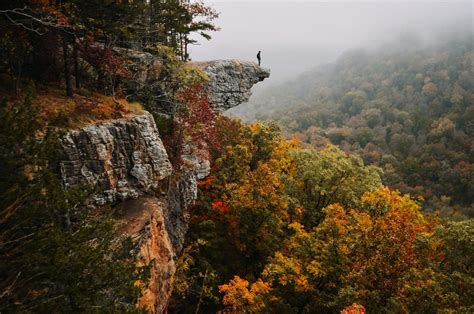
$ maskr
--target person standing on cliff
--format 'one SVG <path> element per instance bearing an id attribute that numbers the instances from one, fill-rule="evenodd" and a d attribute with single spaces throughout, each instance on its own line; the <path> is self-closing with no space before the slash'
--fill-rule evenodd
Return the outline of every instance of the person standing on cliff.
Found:
<path id="1" fill-rule="evenodd" d="M 257 55 L 258 63 L 259 67 L 261 63 L 261 51 L 259 51 Z"/>

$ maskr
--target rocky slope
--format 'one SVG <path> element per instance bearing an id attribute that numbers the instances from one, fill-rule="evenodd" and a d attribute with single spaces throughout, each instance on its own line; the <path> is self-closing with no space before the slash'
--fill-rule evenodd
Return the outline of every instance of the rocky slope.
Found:
<path id="1" fill-rule="evenodd" d="M 166 205 L 156 197 L 146 196 L 137 199 L 124 202 L 120 204 L 116 207 L 116 217 L 119 222 L 119 227 L 118 232 L 122 235 L 129 235 L 139 243 L 137 253 L 140 257 L 140 263 L 143 265 L 154 264 L 151 270 L 151 276 L 149 286 L 139 301 L 140 305 L 146 307 L 152 312 L 163 313 L 167 303 L 163 301 L 170 297 L 173 282 L 172 277 L 176 269 L 175 262 L 176 254 L 166 227 L 164 209 Z"/>
<path id="2" fill-rule="evenodd" d="M 166 312 L 167 303 L 172 291 L 174 274 L 176 270 L 176 259 L 182 248 L 188 227 L 189 209 L 197 196 L 197 181 L 208 176 L 210 169 L 209 160 L 203 160 L 196 155 L 190 154 L 182 157 L 187 161 L 181 169 L 173 169 L 170 162 L 152 115 L 146 112 L 140 115 L 132 115 L 128 117 L 99 123 L 77 130 L 70 131 L 65 137 L 63 145 L 64 154 L 60 164 L 60 173 L 65 187 L 72 187 L 84 184 L 98 187 L 101 192 L 95 194 L 90 200 L 96 205 L 114 205 L 116 216 L 119 222 L 119 236 L 130 236 L 137 241 L 137 252 L 139 261 L 144 265 L 151 263 L 151 283 L 139 302 L 153 313 L 161 313 Z M 250 89 L 254 84 L 269 76 L 269 71 L 262 69 L 253 63 L 237 61 L 214 61 L 200 64 L 210 78 L 207 87 L 212 104 L 216 111 L 222 111 L 248 100 L 251 94 Z M 152 72 L 146 64 L 135 74 L 140 75 L 140 71 L 147 71 L 143 76 L 143 82 L 147 81 Z M 155 62 L 146 55 L 147 65 L 156 66 Z"/>

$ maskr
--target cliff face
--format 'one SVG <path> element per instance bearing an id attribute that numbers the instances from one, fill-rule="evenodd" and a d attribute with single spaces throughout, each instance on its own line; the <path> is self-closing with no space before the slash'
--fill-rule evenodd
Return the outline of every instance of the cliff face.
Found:
<path id="1" fill-rule="evenodd" d="M 60 169 L 63 182 L 66 187 L 82 184 L 96 185 L 103 191 L 95 196 L 95 200 L 98 205 L 103 205 L 138 197 L 156 187 L 159 181 L 171 175 L 172 169 L 165 149 L 160 138 L 155 122 L 151 114 L 145 114 L 89 126 L 79 130 L 70 132 L 66 135 L 64 143 L 64 158 L 60 163 Z"/>
<path id="2" fill-rule="evenodd" d="M 140 265 L 151 265 L 150 279 L 149 286 L 139 301 L 139 305 L 147 308 L 150 312 L 161 313 L 165 312 L 168 300 L 172 291 L 173 281 L 173 277 L 176 270 L 176 250 L 173 246 L 166 225 L 165 213 L 167 206 L 166 202 L 155 197 L 148 196 L 124 202 L 118 205 L 116 209 L 117 212 L 116 217 L 119 221 L 120 226 L 118 231 L 122 235 L 129 235 L 139 243 L 138 249 L 139 261 Z"/>
<path id="3" fill-rule="evenodd" d="M 209 169 L 203 169 L 201 164 L 205 162 L 192 155 L 187 156 L 195 161 L 179 171 L 173 170 L 152 115 L 146 112 L 144 114 L 100 123 L 70 132 L 65 136 L 63 143 L 63 158 L 60 162 L 60 172 L 65 187 L 72 187 L 84 184 L 98 187 L 101 192 L 94 195 L 91 199 L 95 205 L 116 204 L 115 211 L 120 224 L 117 236 L 131 236 L 137 243 L 137 256 L 140 263 L 144 265 L 151 264 L 151 278 L 149 287 L 139 301 L 140 305 L 147 307 L 150 312 L 163 313 L 172 291 L 176 257 L 182 249 L 188 226 L 188 210 L 197 196 L 197 179 L 209 175 Z"/>
<path id="4" fill-rule="evenodd" d="M 215 110 L 221 112 L 248 101 L 251 95 L 251 90 L 252 86 L 270 76 L 270 70 L 262 68 L 252 62 L 245 62 L 237 60 L 217 60 L 215 61 L 193 63 L 198 67 L 204 70 L 208 74 L 209 78 L 206 88 L 209 95 L 209 101 Z"/>
<path id="5" fill-rule="evenodd" d="M 95 205 L 114 204 L 116 217 L 119 222 L 118 236 L 130 236 L 137 241 L 137 255 L 139 262 L 144 265 L 151 264 L 151 282 L 138 303 L 148 308 L 150 312 L 164 313 L 173 288 L 173 279 L 176 269 L 176 259 L 182 249 L 188 227 L 189 209 L 197 197 L 197 181 L 209 175 L 210 163 L 192 152 L 184 156 L 185 164 L 181 169 L 173 169 L 160 137 L 152 115 L 146 112 L 141 115 L 132 115 L 128 117 L 99 123 L 77 130 L 70 131 L 65 137 L 63 144 L 63 158 L 60 162 L 60 174 L 66 188 L 86 184 L 99 187 L 101 192 L 94 195 L 92 199 Z M 269 72 L 252 63 L 235 61 L 214 61 L 199 64 L 208 74 L 210 79 L 206 86 L 212 104 L 216 111 L 222 111 L 248 100 L 251 94 L 250 89 L 254 84 L 269 76 Z M 155 60 L 145 53 L 135 57 L 145 60 L 143 66 L 138 66 L 135 73 L 144 85 L 149 80 L 153 80 L 156 74 L 153 70 L 157 65 Z"/>

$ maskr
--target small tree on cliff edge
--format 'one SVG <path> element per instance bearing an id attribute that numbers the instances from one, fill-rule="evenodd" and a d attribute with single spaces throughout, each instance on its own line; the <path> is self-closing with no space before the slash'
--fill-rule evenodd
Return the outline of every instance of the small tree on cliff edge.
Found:
<path id="1" fill-rule="evenodd" d="M 166 143 L 170 154 L 175 163 L 179 163 L 183 154 L 197 153 L 201 159 L 210 159 L 209 149 L 221 146 L 217 134 L 216 123 L 217 115 L 211 107 L 206 93 L 201 83 L 195 83 L 177 93 L 177 98 L 182 104 L 179 109 L 173 122 L 172 136 L 166 139 Z M 192 149 L 196 150 L 194 152 L 190 151 Z"/>

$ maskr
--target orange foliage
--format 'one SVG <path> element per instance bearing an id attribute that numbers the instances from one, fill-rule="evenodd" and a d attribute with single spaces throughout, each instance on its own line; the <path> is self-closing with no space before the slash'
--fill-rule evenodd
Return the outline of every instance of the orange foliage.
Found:
<path id="1" fill-rule="evenodd" d="M 427 259 L 438 259 L 438 255 L 421 255 L 416 249 L 416 241 L 419 236 L 432 234 L 438 223 L 436 219 L 429 220 L 425 218 L 420 210 L 420 206 L 408 195 L 402 195 L 397 191 L 391 191 L 387 188 L 382 188 L 376 191 L 364 194 L 362 201 L 367 208 L 375 217 L 368 221 L 370 228 L 365 229 L 364 241 L 360 241 L 356 258 L 346 279 L 350 282 L 356 282 L 361 289 L 358 295 L 362 297 L 367 296 L 375 290 L 385 295 L 395 295 L 405 284 L 401 278 L 414 269 L 420 269 Z"/>
<path id="2" fill-rule="evenodd" d="M 214 183 L 215 177 L 211 175 L 198 182 L 198 187 L 201 189 L 207 189 L 211 188 L 213 181 Z"/>
<path id="3" fill-rule="evenodd" d="M 223 302 L 227 306 L 231 307 L 233 311 L 245 311 L 250 310 L 250 312 L 262 312 L 265 307 L 265 298 L 271 290 L 270 285 L 259 279 L 254 283 L 251 286 L 248 281 L 237 276 L 234 276 L 234 279 L 229 282 L 229 284 L 219 285 L 219 291 L 224 294 Z"/>
<path id="4" fill-rule="evenodd" d="M 365 314 L 366 312 L 365 306 L 355 303 L 343 309 L 340 313 L 343 314 Z"/>

